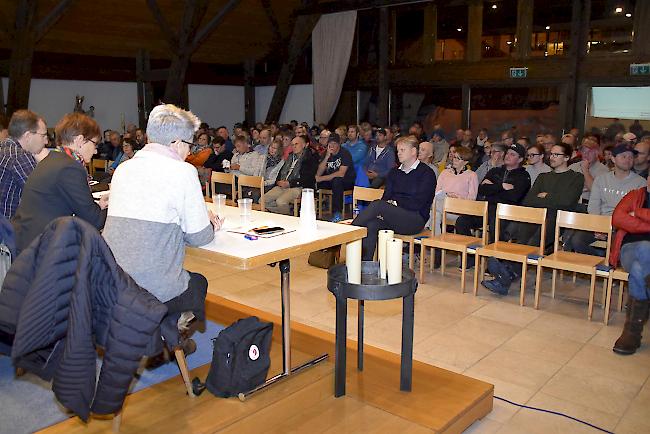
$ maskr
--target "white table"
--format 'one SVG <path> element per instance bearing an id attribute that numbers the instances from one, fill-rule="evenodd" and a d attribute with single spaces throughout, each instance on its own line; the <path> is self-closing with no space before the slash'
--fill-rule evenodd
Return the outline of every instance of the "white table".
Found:
<path id="1" fill-rule="evenodd" d="M 252 212 L 253 221 L 245 227 L 240 226 L 239 208 L 226 206 L 222 214 L 226 219 L 224 228 L 216 233 L 214 240 L 210 244 L 197 248 L 187 247 L 187 255 L 220 264 L 225 264 L 241 270 L 251 269 L 278 262 L 281 275 L 283 367 L 283 372 L 269 379 L 265 383 L 253 390 L 239 395 L 242 400 L 249 395 L 265 388 L 290 375 L 294 374 L 327 358 L 326 354 L 296 367 L 291 367 L 290 296 L 290 259 L 330 247 L 351 242 L 365 237 L 367 232 L 366 227 L 361 227 L 318 221 L 316 230 L 307 233 L 299 229 L 299 218 L 295 217 L 256 211 Z M 243 234 L 227 232 L 232 231 L 244 232 L 249 228 L 264 226 L 280 226 L 291 232 L 270 238 L 259 238 L 255 240 L 247 240 Z M 208 208 L 214 211 L 213 204 L 207 203 Z"/>

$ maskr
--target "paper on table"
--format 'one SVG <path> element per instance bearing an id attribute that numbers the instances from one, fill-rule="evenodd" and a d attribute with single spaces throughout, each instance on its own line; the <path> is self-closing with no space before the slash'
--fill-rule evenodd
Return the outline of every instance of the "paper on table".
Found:
<path id="1" fill-rule="evenodd" d="M 346 262 L 348 277 L 348 282 L 350 283 L 361 284 L 361 261 L 362 243 L 360 239 L 355 241 L 351 242 L 346 245 Z"/>
<path id="2" fill-rule="evenodd" d="M 379 278 L 386 279 L 387 275 L 386 249 L 387 243 L 389 240 L 393 239 L 394 235 L 394 230 L 380 230 L 378 233 L 378 245 L 377 247 L 378 251 L 378 255 L 380 274 Z"/>
<path id="3" fill-rule="evenodd" d="M 394 284 L 402 282 L 402 255 L 403 241 L 400 239 L 392 239 L 387 242 L 387 268 L 388 284 Z"/>
<path id="4" fill-rule="evenodd" d="M 109 194 L 111 192 L 108 190 L 105 191 L 97 192 L 92 193 L 93 198 L 97 200 L 104 196 Z"/>

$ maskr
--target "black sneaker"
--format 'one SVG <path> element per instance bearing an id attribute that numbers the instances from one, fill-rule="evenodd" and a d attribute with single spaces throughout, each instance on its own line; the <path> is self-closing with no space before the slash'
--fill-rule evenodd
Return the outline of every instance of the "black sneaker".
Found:
<path id="1" fill-rule="evenodd" d="M 499 282 L 497 278 L 493 280 L 483 280 L 480 284 L 489 290 L 493 293 L 503 296 L 508 296 L 509 288 Z"/>

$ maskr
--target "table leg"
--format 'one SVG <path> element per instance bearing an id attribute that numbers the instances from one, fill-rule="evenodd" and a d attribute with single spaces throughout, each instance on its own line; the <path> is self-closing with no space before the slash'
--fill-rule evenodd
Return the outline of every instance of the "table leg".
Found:
<path id="1" fill-rule="evenodd" d="M 363 357 L 364 335 L 364 300 L 358 300 L 358 349 L 357 353 L 358 369 L 359 371 L 363 371 Z"/>
<path id="2" fill-rule="evenodd" d="M 346 351 L 347 329 L 347 297 L 337 296 L 336 299 L 336 321 L 335 344 L 335 397 L 339 397 L 345 395 L 346 377 Z"/>
<path id="3" fill-rule="evenodd" d="M 282 342 L 283 358 L 283 373 L 286 375 L 290 374 L 291 368 L 291 347 L 290 343 L 291 339 L 290 318 L 290 259 L 287 259 L 280 261 L 279 266 L 281 277 L 281 290 L 282 312 L 282 334 L 283 338 Z"/>
<path id="4" fill-rule="evenodd" d="M 239 398 L 242 402 L 249 396 L 264 389 L 289 376 L 319 363 L 327 359 L 329 354 L 325 354 L 292 368 L 291 363 L 291 340 L 290 317 L 290 260 L 286 259 L 279 262 L 279 267 L 281 275 L 282 324 L 282 341 L 283 363 L 283 372 L 268 379 L 261 385 L 249 391 L 237 394 Z M 344 349 L 345 347 L 345 339 L 344 341 Z"/>
<path id="5" fill-rule="evenodd" d="M 401 365 L 400 382 L 400 390 L 405 391 L 411 391 L 412 385 L 412 364 L 413 342 L 414 320 L 414 295 L 412 294 L 403 298 L 403 310 L 402 333 Z"/>

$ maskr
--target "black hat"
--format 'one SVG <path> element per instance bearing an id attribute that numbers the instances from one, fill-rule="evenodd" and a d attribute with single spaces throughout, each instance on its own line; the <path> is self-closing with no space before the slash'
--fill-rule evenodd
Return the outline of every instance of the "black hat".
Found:
<path id="1" fill-rule="evenodd" d="M 387 135 L 386 130 L 383 128 L 377 128 L 376 132 L 377 134 L 381 134 L 385 136 Z"/>
<path id="2" fill-rule="evenodd" d="M 613 156 L 616 156 L 625 152 L 631 152 L 635 157 L 638 153 L 638 151 L 633 148 L 633 147 L 626 143 L 621 143 L 614 147 L 611 152 Z"/>
<path id="3" fill-rule="evenodd" d="M 340 144 L 341 143 L 339 135 L 336 133 L 331 133 L 328 139 L 327 143 L 334 142 L 335 142 L 338 144 Z"/>
<path id="4" fill-rule="evenodd" d="M 526 157 L 526 150 L 524 146 L 518 143 L 514 143 L 507 148 L 514 151 L 522 158 L 525 159 Z"/>

